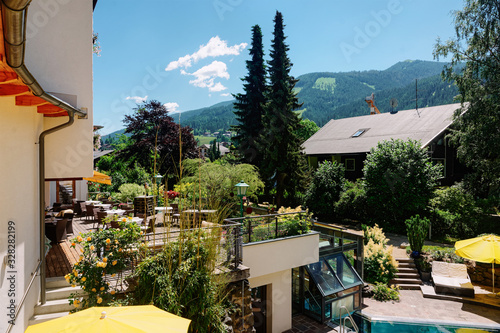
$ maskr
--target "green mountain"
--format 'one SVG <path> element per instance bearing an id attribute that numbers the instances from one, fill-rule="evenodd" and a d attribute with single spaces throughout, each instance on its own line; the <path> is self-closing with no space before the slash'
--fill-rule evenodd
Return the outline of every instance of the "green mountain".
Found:
<path id="1" fill-rule="evenodd" d="M 458 93 L 455 85 L 442 81 L 440 75 L 445 63 L 415 60 L 407 60 L 398 63 L 385 70 L 355 71 L 334 73 L 328 72 L 310 73 L 299 76 L 299 80 L 295 88 L 299 101 L 303 103 L 300 113 L 302 117 L 312 120 L 321 127 L 330 120 L 369 114 L 369 108 L 365 101 L 365 97 L 375 93 L 375 104 L 382 113 L 392 111 L 389 102 L 393 97 L 399 101 L 396 110 L 401 110 L 415 108 L 416 100 L 416 79 L 418 83 L 417 97 L 418 107 L 423 107 L 453 103 L 453 99 Z M 195 135 L 200 135 L 207 131 L 212 132 L 227 130 L 236 123 L 233 111 L 233 101 L 226 101 L 212 106 L 194 110 L 182 112 L 180 119 L 183 126 L 189 126 L 194 129 Z M 174 120 L 179 121 L 178 114 L 173 114 Z"/>

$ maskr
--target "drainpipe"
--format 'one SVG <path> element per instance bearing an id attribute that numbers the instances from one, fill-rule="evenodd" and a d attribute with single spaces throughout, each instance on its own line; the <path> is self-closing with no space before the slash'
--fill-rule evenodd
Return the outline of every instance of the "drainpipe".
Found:
<path id="1" fill-rule="evenodd" d="M 70 126 L 74 123 L 74 114 L 69 112 L 69 120 L 66 122 L 57 126 L 44 131 L 39 135 L 39 206 L 40 242 L 39 253 L 41 262 L 40 271 L 40 300 L 41 304 L 45 304 L 46 302 L 45 270 L 45 202 L 45 154 L 44 156 L 45 148 L 45 136 Z"/>
<path id="2" fill-rule="evenodd" d="M 0 0 L 4 37 L 4 44 L 6 60 L 7 63 L 30 89 L 33 95 L 41 98 L 52 104 L 61 108 L 67 112 L 69 116 L 69 121 L 42 132 L 39 137 L 39 212 L 40 234 L 40 260 L 42 261 L 40 273 L 41 304 L 45 304 L 46 300 L 45 293 L 45 215 L 44 209 L 45 205 L 45 170 L 44 147 L 44 139 L 47 135 L 55 132 L 72 125 L 74 121 L 75 114 L 81 117 L 86 117 L 87 113 L 76 108 L 64 101 L 44 91 L 44 90 L 29 71 L 24 62 L 26 35 L 27 10 L 31 0 Z"/>

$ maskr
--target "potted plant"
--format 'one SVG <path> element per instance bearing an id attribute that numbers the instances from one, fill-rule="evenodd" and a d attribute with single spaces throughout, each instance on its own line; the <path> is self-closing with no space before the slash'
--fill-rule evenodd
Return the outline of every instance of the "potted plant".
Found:
<path id="1" fill-rule="evenodd" d="M 420 258 L 415 260 L 415 262 L 421 278 L 421 280 L 426 282 L 430 281 L 431 273 L 432 268 L 431 261 L 428 257 L 422 257 Z"/>

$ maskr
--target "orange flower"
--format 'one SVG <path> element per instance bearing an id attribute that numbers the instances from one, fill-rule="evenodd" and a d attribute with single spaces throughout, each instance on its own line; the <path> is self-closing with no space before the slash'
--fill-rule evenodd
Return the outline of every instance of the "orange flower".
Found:
<path id="1" fill-rule="evenodd" d="M 86 277 L 82 277 L 81 280 L 81 282 L 85 282 L 86 281 Z"/>
<path id="2" fill-rule="evenodd" d="M 71 246 L 75 247 L 73 246 L 76 246 L 75 242 L 73 242 L 72 241 Z"/>
<path id="3" fill-rule="evenodd" d="M 106 239 L 106 243 L 109 244 L 111 243 L 111 241 L 108 237 L 108 239 Z"/>
<path id="4" fill-rule="evenodd" d="M 100 297 L 97 298 L 97 302 L 98 304 L 102 303 L 102 298 Z"/>
<path id="5" fill-rule="evenodd" d="M 114 260 L 112 263 L 113 266 L 117 264 L 117 260 Z"/>
<path id="6" fill-rule="evenodd" d="M 91 291 L 93 292 L 96 292 L 96 289 L 94 288 L 93 287 Z"/>
<path id="7" fill-rule="evenodd" d="M 101 286 L 100 291 L 103 291 L 104 289 L 104 287 L 102 287 Z"/>
<path id="8" fill-rule="evenodd" d="M 95 248 L 92 244 L 90 247 L 90 250 L 92 250 L 92 252 Z"/>
<path id="9" fill-rule="evenodd" d="M 110 293 L 112 295 L 113 295 L 117 292 L 115 290 L 111 290 Z"/>
<path id="10" fill-rule="evenodd" d="M 78 236 L 77 239 L 78 242 L 82 242 L 83 240 L 84 239 L 80 236 Z"/>
<path id="11" fill-rule="evenodd" d="M 87 239 L 87 241 L 91 241 L 92 238 L 89 236 Z"/>
<path id="12" fill-rule="evenodd" d="M 102 261 L 104 262 L 107 262 L 108 259 L 105 257 L 105 259 L 104 257 Z"/>

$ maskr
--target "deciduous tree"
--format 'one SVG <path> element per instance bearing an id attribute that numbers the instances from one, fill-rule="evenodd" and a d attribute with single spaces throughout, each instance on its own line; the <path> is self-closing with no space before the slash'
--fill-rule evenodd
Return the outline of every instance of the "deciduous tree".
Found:
<path id="1" fill-rule="evenodd" d="M 459 97 L 462 107 L 455 113 L 456 130 L 452 134 L 453 142 L 458 145 L 458 155 L 473 171 L 473 178 L 474 182 L 470 188 L 475 189 L 476 194 L 500 194 L 500 56 L 500 2 L 496 0 L 466 0 L 463 9 L 455 12 L 455 25 L 456 37 L 444 43 L 438 40 L 434 52 L 435 58 L 451 56 L 451 62 L 445 68 L 443 72 L 444 78 L 456 82 L 460 93 Z M 460 68 L 464 61 L 466 67 Z"/>

